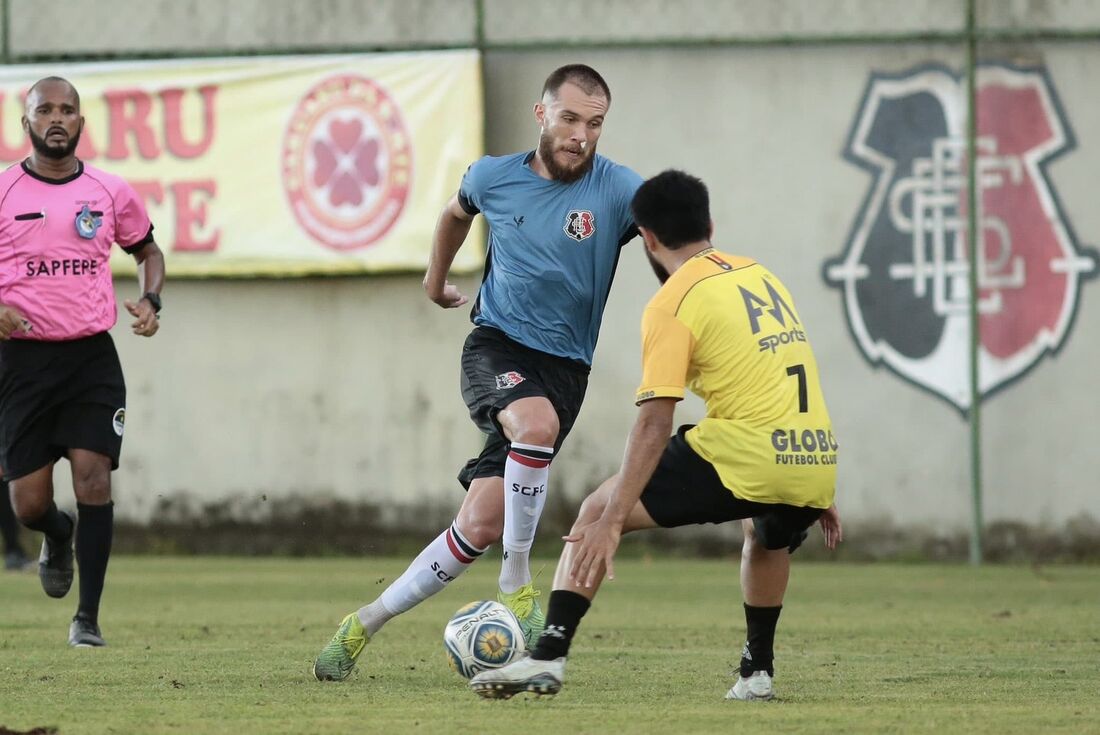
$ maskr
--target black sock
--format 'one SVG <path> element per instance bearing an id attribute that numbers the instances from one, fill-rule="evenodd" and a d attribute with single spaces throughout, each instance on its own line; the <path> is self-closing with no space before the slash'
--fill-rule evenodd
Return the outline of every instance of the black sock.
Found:
<path id="1" fill-rule="evenodd" d="M 750 677 L 754 671 L 766 671 L 770 676 L 774 676 L 773 657 L 773 648 L 775 629 L 783 606 L 767 607 L 756 607 L 744 604 L 747 627 L 747 638 L 740 665 L 741 676 Z"/>
<path id="2" fill-rule="evenodd" d="M 52 501 L 44 514 L 33 521 L 23 523 L 27 528 L 44 533 L 52 542 L 65 543 L 70 539 L 73 531 L 72 521 L 58 510 L 55 503 Z"/>
<path id="3" fill-rule="evenodd" d="M 11 503 L 8 484 L 6 481 L 0 481 L 0 534 L 3 540 L 5 553 L 22 552 L 22 548 L 19 542 L 19 525 L 14 513 Z"/>
<path id="4" fill-rule="evenodd" d="M 80 582 L 78 615 L 96 623 L 113 538 L 113 503 L 109 502 L 105 505 L 90 505 L 78 504 L 78 527 L 75 550 Z"/>
<path id="5" fill-rule="evenodd" d="M 553 590 L 549 599 L 546 626 L 539 638 L 531 657 L 536 660 L 551 660 L 567 656 L 572 639 L 581 620 L 591 605 L 590 601 L 581 595 L 567 590 Z"/>

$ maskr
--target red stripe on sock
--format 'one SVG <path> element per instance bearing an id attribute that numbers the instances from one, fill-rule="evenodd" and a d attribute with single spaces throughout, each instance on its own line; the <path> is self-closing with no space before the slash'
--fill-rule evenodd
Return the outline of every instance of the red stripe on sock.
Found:
<path id="1" fill-rule="evenodd" d="M 458 546 L 453 539 L 451 530 L 449 528 L 446 535 L 446 542 L 452 554 L 460 563 L 467 564 L 472 563 L 475 559 L 465 554 Z"/>
<path id="2" fill-rule="evenodd" d="M 548 460 L 544 460 L 536 459 L 524 456 L 513 451 L 508 454 L 509 458 L 528 467 L 539 469 L 547 467 L 551 462 Z"/>

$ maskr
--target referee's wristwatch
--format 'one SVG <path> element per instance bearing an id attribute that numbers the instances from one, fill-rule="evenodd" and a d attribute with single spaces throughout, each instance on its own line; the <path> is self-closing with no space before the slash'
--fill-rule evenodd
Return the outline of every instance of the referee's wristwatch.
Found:
<path id="1" fill-rule="evenodd" d="M 152 292 L 148 292 L 143 295 L 142 299 L 149 301 L 153 308 L 155 314 L 159 314 L 162 308 L 162 301 L 159 294 Z"/>

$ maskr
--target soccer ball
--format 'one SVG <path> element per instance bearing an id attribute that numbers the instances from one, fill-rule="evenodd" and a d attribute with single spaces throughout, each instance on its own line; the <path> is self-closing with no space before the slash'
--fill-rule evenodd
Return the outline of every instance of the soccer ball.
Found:
<path id="1" fill-rule="evenodd" d="M 522 657 L 527 649 L 519 622 L 508 608 L 496 601 L 475 601 L 464 606 L 455 613 L 445 627 L 443 636 L 445 649 L 451 668 L 465 678 L 469 678 L 484 670 L 502 667 Z"/>

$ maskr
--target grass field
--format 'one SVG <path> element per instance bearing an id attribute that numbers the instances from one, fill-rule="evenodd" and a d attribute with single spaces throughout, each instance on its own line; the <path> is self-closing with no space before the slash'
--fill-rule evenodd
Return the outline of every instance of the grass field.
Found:
<path id="1" fill-rule="evenodd" d="M 315 682 L 309 672 L 312 658 L 332 633 L 341 616 L 372 597 L 404 567 L 401 559 L 119 558 L 112 561 L 102 623 L 109 648 L 72 650 L 64 644 L 76 594 L 61 602 L 45 598 L 34 575 L 0 575 L 0 724 L 16 731 L 51 725 L 61 733 L 435 733 L 621 733 L 770 732 L 1037 732 L 1100 733 L 1100 567 L 987 567 L 977 571 L 964 566 L 796 564 L 777 642 L 777 702 L 748 704 L 722 700 L 738 657 L 743 624 L 735 561 L 623 560 L 579 632 L 563 692 L 555 698 L 482 701 L 445 664 L 440 638 L 444 621 L 461 603 L 493 594 L 497 562 L 482 563 L 438 597 L 391 623 L 366 649 L 357 677 L 341 684 Z"/>

